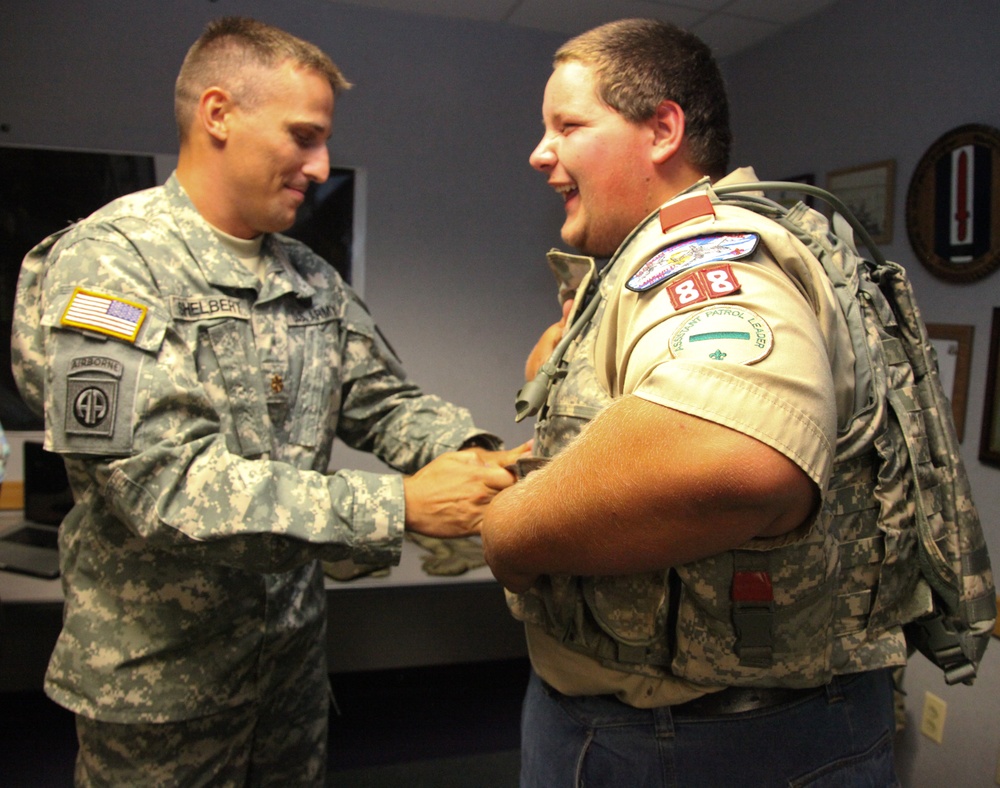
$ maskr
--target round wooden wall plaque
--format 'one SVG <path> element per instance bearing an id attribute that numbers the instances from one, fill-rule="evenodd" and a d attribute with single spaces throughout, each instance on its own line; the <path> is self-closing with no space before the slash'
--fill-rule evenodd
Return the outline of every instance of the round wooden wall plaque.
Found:
<path id="1" fill-rule="evenodd" d="M 919 260 L 937 277 L 951 282 L 971 282 L 983 278 L 1000 267 L 1000 130 L 981 124 L 967 124 L 951 130 L 935 141 L 919 161 L 909 185 L 906 203 L 906 225 L 911 245 Z"/>

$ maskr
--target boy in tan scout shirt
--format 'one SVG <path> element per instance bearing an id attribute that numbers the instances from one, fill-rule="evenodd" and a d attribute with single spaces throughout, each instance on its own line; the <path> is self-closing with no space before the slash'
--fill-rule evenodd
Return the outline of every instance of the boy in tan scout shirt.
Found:
<path id="1" fill-rule="evenodd" d="M 587 256 L 611 260 L 581 283 L 566 323 L 570 341 L 539 417 L 534 452 L 551 461 L 496 497 L 483 523 L 486 558 L 507 589 L 513 615 L 524 621 L 534 673 L 524 702 L 521 786 L 776 785 L 823 775 L 839 784 L 893 785 L 891 667 L 906 661 L 901 627 L 839 640 L 832 634 L 830 594 L 824 594 L 832 563 L 817 506 L 832 472 L 838 425 L 849 422 L 853 403 L 853 350 L 832 287 L 809 249 L 772 220 L 712 200 L 712 186 L 755 182 L 752 169 L 728 170 L 730 136 L 725 88 L 711 53 L 699 39 L 666 23 L 627 19 L 586 32 L 559 49 L 543 100 L 544 135 L 530 160 L 565 201 L 564 241 Z M 531 354 L 534 367 L 563 332 L 554 329 Z M 781 606 L 806 610 L 795 622 L 770 617 Z"/>

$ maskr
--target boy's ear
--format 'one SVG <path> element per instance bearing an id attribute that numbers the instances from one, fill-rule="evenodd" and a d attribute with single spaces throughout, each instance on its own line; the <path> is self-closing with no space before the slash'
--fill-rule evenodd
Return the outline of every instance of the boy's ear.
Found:
<path id="1" fill-rule="evenodd" d="M 683 110 L 676 102 L 666 100 L 661 102 L 650 122 L 653 126 L 654 138 L 654 163 L 661 164 L 667 161 L 676 154 L 683 142 L 685 130 L 685 118 Z"/>

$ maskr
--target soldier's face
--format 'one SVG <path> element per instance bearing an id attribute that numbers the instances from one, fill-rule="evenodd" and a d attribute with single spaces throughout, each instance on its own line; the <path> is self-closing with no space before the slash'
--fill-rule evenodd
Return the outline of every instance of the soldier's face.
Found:
<path id="1" fill-rule="evenodd" d="M 561 232 L 564 241 L 586 254 L 601 257 L 610 256 L 638 223 L 660 203 L 653 195 L 653 166 L 651 154 L 654 132 L 650 125 L 630 122 L 599 98 L 592 67 L 575 61 L 558 64 L 547 83 L 543 103 L 544 136 L 529 158 L 531 165 L 548 176 L 548 182 L 565 200 L 565 219 Z"/>
<path id="2" fill-rule="evenodd" d="M 325 181 L 329 174 L 329 156 L 327 144 L 332 128 L 334 97 L 329 81 L 321 74 L 286 63 L 272 72 L 264 89 L 264 98 L 255 106 L 235 109 L 230 119 L 225 161 L 232 229 L 226 230 L 235 236 L 250 238 L 265 232 L 281 232 L 292 226 L 310 183 Z"/>

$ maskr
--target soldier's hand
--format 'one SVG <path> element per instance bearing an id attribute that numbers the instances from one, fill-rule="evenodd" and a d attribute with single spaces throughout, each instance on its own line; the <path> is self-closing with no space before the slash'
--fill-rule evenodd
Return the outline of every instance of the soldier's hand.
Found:
<path id="1" fill-rule="evenodd" d="M 529 440 L 524 443 L 512 449 L 495 451 L 476 447 L 463 450 L 463 453 L 467 451 L 475 454 L 482 463 L 489 465 L 494 465 L 505 468 L 514 465 L 518 459 L 529 456 L 532 448 L 533 441 Z"/>
<path id="2" fill-rule="evenodd" d="M 497 462 L 484 462 L 479 455 L 508 455 L 520 449 L 505 452 L 485 452 L 476 448 L 441 455 L 413 475 L 404 478 L 405 505 L 406 509 L 405 524 L 407 529 L 430 536 L 445 538 L 467 536 L 478 533 L 483 516 L 489 503 L 498 492 L 514 483 L 514 476 Z"/>

